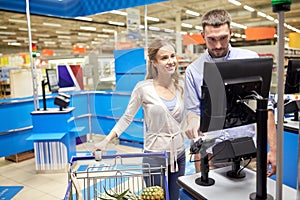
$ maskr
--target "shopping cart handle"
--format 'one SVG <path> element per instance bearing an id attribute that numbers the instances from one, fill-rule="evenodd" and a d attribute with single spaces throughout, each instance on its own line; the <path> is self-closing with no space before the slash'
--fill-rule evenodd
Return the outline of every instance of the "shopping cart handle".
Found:
<path id="1" fill-rule="evenodd" d="M 117 154 L 105 155 L 107 154 L 102 155 L 102 159 L 108 159 L 118 157 L 127 158 L 140 157 L 144 157 L 161 156 L 165 158 L 169 157 L 168 156 L 167 152 L 152 152 L 148 153 L 149 152 L 145 153 L 133 153 L 121 154 Z M 85 156 L 73 156 L 70 161 L 69 163 L 72 163 L 76 161 L 83 160 L 88 160 L 95 159 L 94 155 L 89 155 Z"/>

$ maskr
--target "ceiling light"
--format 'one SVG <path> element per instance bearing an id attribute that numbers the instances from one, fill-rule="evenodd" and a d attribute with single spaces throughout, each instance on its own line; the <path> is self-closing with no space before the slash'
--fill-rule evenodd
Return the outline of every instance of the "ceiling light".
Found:
<path id="1" fill-rule="evenodd" d="M 26 20 L 12 19 L 8 19 L 9 22 L 20 23 L 27 23 L 27 21 Z"/>
<path id="2" fill-rule="evenodd" d="M 113 10 L 108 13 L 116 14 L 120 15 L 127 16 L 127 12 L 120 11 L 116 10 Z"/>
<path id="3" fill-rule="evenodd" d="M 18 37 L 15 39 L 20 40 L 28 40 L 28 38 L 26 37 Z"/>
<path id="4" fill-rule="evenodd" d="M 1 35 L 16 35 L 16 33 L 14 32 L 0 32 Z"/>
<path id="5" fill-rule="evenodd" d="M 187 32 L 183 31 L 180 32 L 181 35 L 184 35 L 189 34 Z"/>
<path id="6" fill-rule="evenodd" d="M 26 31 L 27 33 L 28 29 L 26 28 L 18 28 L 18 30 L 22 31 Z M 36 32 L 38 30 L 36 29 L 31 29 L 31 32 Z"/>
<path id="7" fill-rule="evenodd" d="M 5 39 L 1 41 L 9 43 L 13 43 L 18 42 L 16 40 L 12 39 Z"/>
<path id="8" fill-rule="evenodd" d="M 53 41 L 44 41 L 44 44 L 49 44 L 47 45 L 51 44 L 50 45 L 52 44 L 55 45 L 57 43 Z"/>
<path id="9" fill-rule="evenodd" d="M 110 35 L 102 34 L 97 34 L 97 37 L 108 38 L 109 36 Z"/>
<path id="10" fill-rule="evenodd" d="M 116 32 L 114 31 L 116 30 L 108 29 L 102 29 L 103 32 L 112 33 Z"/>
<path id="11" fill-rule="evenodd" d="M 57 38 L 64 39 L 71 39 L 71 37 L 70 36 L 58 35 Z"/>
<path id="12" fill-rule="evenodd" d="M 170 29 L 164 29 L 164 32 L 172 33 L 176 32 L 174 30 Z"/>
<path id="13" fill-rule="evenodd" d="M 109 21 L 108 22 L 109 24 L 114 25 L 121 26 L 125 26 L 125 23 L 121 22 Z"/>
<path id="14" fill-rule="evenodd" d="M 188 14 L 195 16 L 200 16 L 200 13 L 194 11 L 188 10 L 186 10 L 185 13 Z"/>
<path id="15" fill-rule="evenodd" d="M 255 9 L 247 5 L 244 5 L 243 7 L 244 9 L 249 11 L 250 12 L 254 12 L 255 10 Z"/>
<path id="16" fill-rule="evenodd" d="M 145 18 L 150 21 L 153 21 L 157 22 L 161 21 L 157 18 L 148 16 Z"/>
<path id="17" fill-rule="evenodd" d="M 15 46 L 21 46 L 21 43 L 14 42 L 12 43 L 8 43 L 8 45 Z"/>
<path id="18" fill-rule="evenodd" d="M 61 27 L 61 24 L 53 23 L 51 23 L 43 22 L 43 25 L 46 26 L 59 27 Z"/>
<path id="19" fill-rule="evenodd" d="M 35 36 L 40 37 L 50 37 L 50 35 L 46 34 L 35 34 Z"/>
<path id="20" fill-rule="evenodd" d="M 68 31 L 56 31 L 56 34 L 70 34 L 70 32 Z"/>
<path id="21" fill-rule="evenodd" d="M 203 30 L 203 27 L 201 26 L 195 26 L 195 29 L 199 30 Z"/>
<path id="22" fill-rule="evenodd" d="M 0 29 L 7 29 L 7 27 L 5 26 L 0 26 Z"/>
<path id="23" fill-rule="evenodd" d="M 93 21 L 93 19 L 92 18 L 84 17 L 75 17 L 75 19 L 85 21 Z"/>
<path id="24" fill-rule="evenodd" d="M 78 40 L 88 40 L 90 38 L 84 37 L 77 37 Z"/>
<path id="25" fill-rule="evenodd" d="M 229 0 L 227 1 L 237 6 L 240 6 L 242 4 L 238 1 L 234 0 Z"/>
<path id="26" fill-rule="evenodd" d="M 86 33 L 78 32 L 78 35 L 81 36 L 87 36 L 87 37 L 91 36 L 91 33 Z"/>
<path id="27" fill-rule="evenodd" d="M 181 23 L 181 25 L 182 27 L 191 28 L 193 27 L 193 25 L 185 23 Z"/>
<path id="28" fill-rule="evenodd" d="M 244 29 L 247 29 L 247 26 L 233 22 L 231 22 L 231 26 Z"/>
<path id="29" fill-rule="evenodd" d="M 158 27 L 149 26 L 149 30 L 158 31 L 160 31 L 160 28 Z"/>
<path id="30" fill-rule="evenodd" d="M 262 12 L 258 11 L 257 14 L 262 17 L 266 17 L 268 15 Z"/>
<path id="31" fill-rule="evenodd" d="M 80 27 L 81 30 L 96 31 L 96 28 L 95 27 L 81 26 Z"/>
<path id="32" fill-rule="evenodd" d="M 267 14 L 266 19 L 267 19 L 271 21 L 274 21 L 274 18 L 272 16 L 268 15 Z"/>

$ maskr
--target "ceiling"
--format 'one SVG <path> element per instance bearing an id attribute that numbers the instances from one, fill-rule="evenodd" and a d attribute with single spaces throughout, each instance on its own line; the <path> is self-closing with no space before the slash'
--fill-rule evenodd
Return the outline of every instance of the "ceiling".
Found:
<path id="1" fill-rule="evenodd" d="M 38 51 L 45 49 L 53 49 L 58 55 L 59 52 L 72 53 L 72 46 L 77 44 L 85 46 L 88 51 L 101 47 L 101 49 L 115 49 L 115 41 L 128 41 L 126 30 L 126 26 L 110 25 L 109 21 L 121 22 L 126 23 L 126 16 L 107 12 L 85 17 L 92 18 L 92 21 L 87 21 L 70 18 L 66 18 L 38 15 L 33 14 L 30 16 L 32 41 L 37 42 Z M 166 29 L 176 31 L 176 20 L 184 23 L 191 24 L 193 28 L 188 28 L 177 25 L 177 29 L 189 33 L 198 33 L 201 31 L 194 28 L 201 25 L 200 22 L 201 17 L 206 11 L 217 8 L 221 8 L 225 9 L 231 14 L 233 22 L 250 27 L 255 26 L 277 27 L 276 23 L 258 15 L 258 12 L 262 12 L 276 19 L 279 14 L 272 12 L 272 7 L 270 1 L 263 0 L 241 1 L 242 5 L 238 6 L 228 2 L 228 0 L 172 0 L 167 2 L 152 4 L 146 6 L 133 7 L 140 11 L 141 19 L 141 25 L 144 25 L 144 19 L 145 11 L 147 11 L 147 16 L 158 18 L 158 22 L 147 20 L 148 27 L 157 27 L 161 29 L 160 31 L 150 31 L 147 33 L 149 38 L 156 37 L 175 37 L 175 33 L 165 32 Z M 0 53 L 4 54 L 22 51 L 28 51 L 28 38 L 26 14 L 2 10 L 0 8 Z M 291 10 L 284 13 L 284 17 L 285 23 L 299 30 L 300 30 L 300 0 L 294 0 L 291 5 Z M 233 27 L 233 33 L 244 34 L 244 29 Z M 198 17 L 185 13 L 186 10 L 191 10 L 200 13 Z M 81 26 L 87 26 L 96 28 L 96 30 L 90 31 L 80 29 Z M 256 10 L 253 12 L 249 12 L 242 7 L 246 4 Z M 59 24 L 62 26 L 45 26 L 42 22 Z M 133 40 L 138 45 L 144 46 L 144 42 L 140 40 Z M 293 31 L 285 27 L 285 32 L 286 36 Z M 244 41 L 244 39 L 239 37 L 233 37 L 237 41 Z M 114 30 L 114 33 L 108 33 L 104 31 L 106 29 Z M 9 43 L 19 43 L 20 46 L 9 45 Z M 126 8 L 120 11 L 126 12 Z M 145 30 L 142 30 L 143 35 Z"/>

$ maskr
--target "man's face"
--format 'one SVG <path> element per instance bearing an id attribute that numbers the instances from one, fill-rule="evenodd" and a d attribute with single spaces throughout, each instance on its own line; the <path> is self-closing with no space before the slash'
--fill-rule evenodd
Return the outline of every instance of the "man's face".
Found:
<path id="1" fill-rule="evenodd" d="M 217 27 L 213 26 L 208 26 L 210 25 L 205 26 L 205 30 L 201 33 L 206 43 L 206 44 L 208 51 L 213 58 L 218 58 L 226 56 L 228 49 L 231 34 L 231 30 L 226 23 L 222 25 Z"/>

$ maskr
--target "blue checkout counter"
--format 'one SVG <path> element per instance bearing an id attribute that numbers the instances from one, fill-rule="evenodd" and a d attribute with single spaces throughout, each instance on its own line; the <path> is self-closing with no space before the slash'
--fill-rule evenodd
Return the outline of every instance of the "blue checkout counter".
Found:
<path id="1" fill-rule="evenodd" d="M 80 143 L 83 138 L 89 134 L 100 134 L 107 135 L 126 109 L 131 93 L 127 92 L 97 91 L 82 91 L 70 93 L 71 96 L 69 108 L 59 112 L 58 106 L 54 105 L 55 94 L 46 96 L 47 111 L 42 110 L 34 111 L 33 97 L 13 99 L 6 99 L 0 100 L 0 114 L 1 118 L 0 135 L 0 157 L 8 156 L 34 149 L 44 149 L 49 146 L 51 142 L 58 142 L 57 145 L 62 145 L 62 151 L 64 155 L 63 159 L 68 160 L 74 153 L 74 146 L 73 142 L 76 138 L 76 144 Z M 138 147 L 143 147 L 143 114 L 141 108 L 136 115 L 134 121 L 120 137 L 120 143 L 127 145 Z M 50 168 L 44 164 L 43 167 L 38 165 L 36 170 L 45 170 Z M 45 157 L 39 152 L 38 157 L 50 159 L 51 155 Z M 42 98 L 40 98 L 40 108 L 43 109 Z M 48 153 L 44 152 L 45 156 Z"/>

